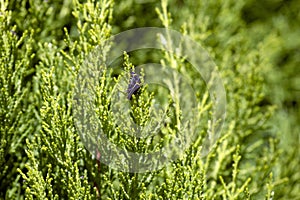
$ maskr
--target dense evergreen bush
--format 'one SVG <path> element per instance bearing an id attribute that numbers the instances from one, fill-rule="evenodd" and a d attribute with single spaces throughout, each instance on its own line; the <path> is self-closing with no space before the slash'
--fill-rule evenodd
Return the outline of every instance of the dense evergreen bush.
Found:
<path id="1" fill-rule="evenodd" d="M 300 4 L 299 0 L 283 1 L 258 1 L 254 0 L 240 1 L 227 0 L 223 1 L 139 0 L 114 1 L 110 0 L 88 1 L 70 0 L 59 1 L 43 0 L 0 0 L 0 90 L 0 199 L 300 199 L 300 131 L 299 88 L 300 78 L 298 70 L 300 62 Z M 226 119 L 219 139 L 207 156 L 200 156 L 201 140 L 197 140 L 187 149 L 182 157 L 157 171 L 142 173 L 131 173 L 118 171 L 100 162 L 86 149 L 74 124 L 73 106 L 75 81 L 79 70 L 95 47 L 114 34 L 133 28 L 151 26 L 171 28 L 191 37 L 205 48 L 218 67 L 227 94 Z M 150 54 L 124 54 L 123 64 L 128 71 L 136 65 L 156 59 L 164 65 L 169 65 L 190 77 L 189 83 L 202 92 L 196 94 L 200 111 L 213 112 L 212 103 L 201 79 L 197 80 L 188 63 L 165 52 Z M 129 137 L 124 138 L 118 129 L 113 129 L 110 107 L 110 101 L 107 96 L 112 90 L 110 83 L 120 81 L 113 71 L 103 68 L 105 72 L 97 94 L 99 98 L 97 104 L 99 108 L 96 112 L 101 120 L 106 123 L 106 133 L 119 136 L 111 138 L 119 144 L 134 149 L 146 148 L 145 144 L 138 144 Z M 146 111 L 150 109 L 153 95 L 145 85 L 131 101 L 136 121 L 141 124 L 150 119 Z M 173 119 L 170 113 L 170 124 L 160 131 L 165 134 L 161 140 L 167 140 L 168 135 L 176 134 L 179 118 Z M 200 119 L 196 127 L 202 126 L 200 133 L 205 134 L 215 128 L 210 125 L 209 114 Z M 172 114 L 172 103 L 170 99 L 169 104 Z"/>

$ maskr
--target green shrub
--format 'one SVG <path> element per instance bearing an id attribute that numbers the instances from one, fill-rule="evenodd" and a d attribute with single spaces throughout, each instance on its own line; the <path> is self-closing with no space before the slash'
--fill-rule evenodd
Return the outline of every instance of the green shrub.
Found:
<path id="1" fill-rule="evenodd" d="M 2 36 L 0 40 L 0 118 L 0 199 L 300 199 L 299 148 L 299 85 L 299 77 L 295 72 L 299 63 L 299 16 L 297 8 L 300 4 L 295 0 L 283 5 L 280 1 L 262 3 L 252 0 L 237 2 L 232 0 L 220 1 L 174 1 L 130 0 L 115 2 L 111 0 L 92 1 L 65 0 L 61 2 L 53 1 L 10 1 L 0 0 L 0 31 Z M 178 160 L 173 161 L 160 170 L 142 173 L 122 172 L 100 162 L 96 159 L 100 154 L 88 150 L 79 133 L 79 128 L 86 128 L 84 124 L 78 128 L 74 115 L 74 94 L 76 94 L 76 80 L 82 66 L 88 58 L 95 64 L 98 58 L 106 59 L 107 55 L 95 55 L 95 59 L 89 57 L 97 46 L 104 47 L 104 41 L 114 34 L 132 28 L 145 26 L 158 26 L 178 30 L 184 35 L 188 35 L 204 47 L 216 64 L 226 91 L 226 118 L 220 137 L 208 155 L 201 155 L 202 137 L 197 138 Z M 169 121 L 160 131 L 161 138 L 156 138 L 154 145 L 127 135 L 114 126 L 114 113 L 110 110 L 112 102 L 108 95 L 114 90 L 114 85 L 123 80 L 112 71 L 101 65 L 93 65 L 104 72 L 99 76 L 100 83 L 96 89 L 96 117 L 104 124 L 103 131 L 113 141 L 119 145 L 136 152 L 147 152 L 147 148 L 158 149 L 180 131 L 183 110 L 163 90 L 159 91 L 159 98 L 166 96 L 168 109 L 166 116 Z M 163 51 L 158 53 L 125 53 L 121 64 L 127 73 L 140 63 L 158 60 L 164 66 L 171 66 L 176 71 L 187 75 L 189 84 L 196 88 L 199 112 L 209 114 L 195 117 L 196 123 L 191 124 L 191 130 L 197 130 L 201 136 L 218 131 L 210 121 L 213 110 L 214 103 L 210 97 L 205 84 L 195 73 L 184 59 Z M 131 115 L 135 122 L 142 125 L 151 118 L 149 114 L 156 91 L 151 91 L 150 85 L 144 84 L 138 93 L 131 98 Z M 255 7 L 265 8 L 269 12 L 259 12 Z"/>

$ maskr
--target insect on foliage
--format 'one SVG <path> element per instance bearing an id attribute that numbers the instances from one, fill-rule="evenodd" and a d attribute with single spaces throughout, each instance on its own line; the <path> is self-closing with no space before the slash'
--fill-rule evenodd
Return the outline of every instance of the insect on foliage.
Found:
<path id="1" fill-rule="evenodd" d="M 127 99 L 131 100 L 132 95 L 138 93 L 136 92 L 140 89 L 141 83 L 141 81 L 139 75 L 132 71 L 130 73 L 130 80 L 127 91 Z"/>

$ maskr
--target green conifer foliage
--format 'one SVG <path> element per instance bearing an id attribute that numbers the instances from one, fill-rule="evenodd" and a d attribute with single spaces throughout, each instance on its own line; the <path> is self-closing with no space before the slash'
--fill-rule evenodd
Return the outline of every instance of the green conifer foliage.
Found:
<path id="1" fill-rule="evenodd" d="M 65 0 L 61 1 L 43 0 L 0 0 L 0 199 L 192 199 L 300 199 L 299 144 L 299 76 L 296 72 L 299 64 L 300 29 L 299 0 L 261 2 L 253 0 L 239 1 L 227 0 L 223 1 L 165 0 L 126 0 L 122 1 L 104 0 Z M 207 155 L 202 155 L 203 136 L 216 133 L 217 126 L 210 120 L 214 111 L 214 102 L 207 89 L 206 84 L 196 73 L 184 57 L 178 57 L 167 51 L 139 53 L 125 51 L 116 65 L 123 69 L 121 73 L 115 68 L 108 68 L 97 59 L 107 60 L 109 50 L 98 56 L 94 48 L 111 48 L 105 41 L 113 35 L 129 29 L 152 26 L 174 29 L 198 42 L 209 54 L 216 64 L 226 92 L 226 118 L 219 138 Z M 180 141 L 179 133 L 189 134 L 195 131 L 199 135 L 178 159 L 174 160 L 159 170 L 141 173 L 116 170 L 106 163 L 100 162 L 101 152 L 97 147 L 91 152 L 79 130 L 89 130 L 90 119 L 101 121 L 102 134 L 120 147 L 134 152 L 147 153 L 161 148 L 175 137 Z M 126 87 L 120 83 L 130 80 L 130 72 L 135 71 L 142 62 L 158 61 L 162 67 L 169 67 L 176 72 L 187 75 L 186 81 L 196 90 L 197 112 L 189 126 L 184 127 L 184 109 L 178 103 L 183 94 L 175 87 L 179 78 L 174 75 L 174 82 L 166 82 L 172 95 L 161 89 L 153 89 L 146 81 L 145 71 L 139 71 L 140 85 L 136 92 L 127 100 Z M 83 65 L 91 65 L 99 79 L 95 87 L 91 87 L 95 95 L 95 116 L 87 116 L 79 124 L 75 116 L 83 110 L 76 110 L 76 93 L 94 80 L 85 78 L 80 86 L 77 81 Z M 153 123 L 151 113 L 155 107 L 154 101 L 158 101 L 167 108 L 164 114 L 165 123 L 161 125 L 157 136 L 151 140 L 126 134 L 133 131 L 127 117 L 140 126 Z M 121 113 L 119 117 L 123 123 L 116 124 L 115 112 L 111 108 L 119 105 L 114 102 L 111 95 L 116 89 L 121 91 L 130 108 L 127 115 Z"/>

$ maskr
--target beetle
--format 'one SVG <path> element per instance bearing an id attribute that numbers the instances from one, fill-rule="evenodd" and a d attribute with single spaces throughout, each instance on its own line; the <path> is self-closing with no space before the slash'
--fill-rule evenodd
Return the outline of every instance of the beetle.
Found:
<path id="1" fill-rule="evenodd" d="M 130 80 L 127 91 L 127 99 L 131 100 L 132 95 L 136 93 L 140 88 L 141 84 L 141 81 L 139 75 L 137 74 L 133 71 L 131 71 L 130 74 Z"/>

